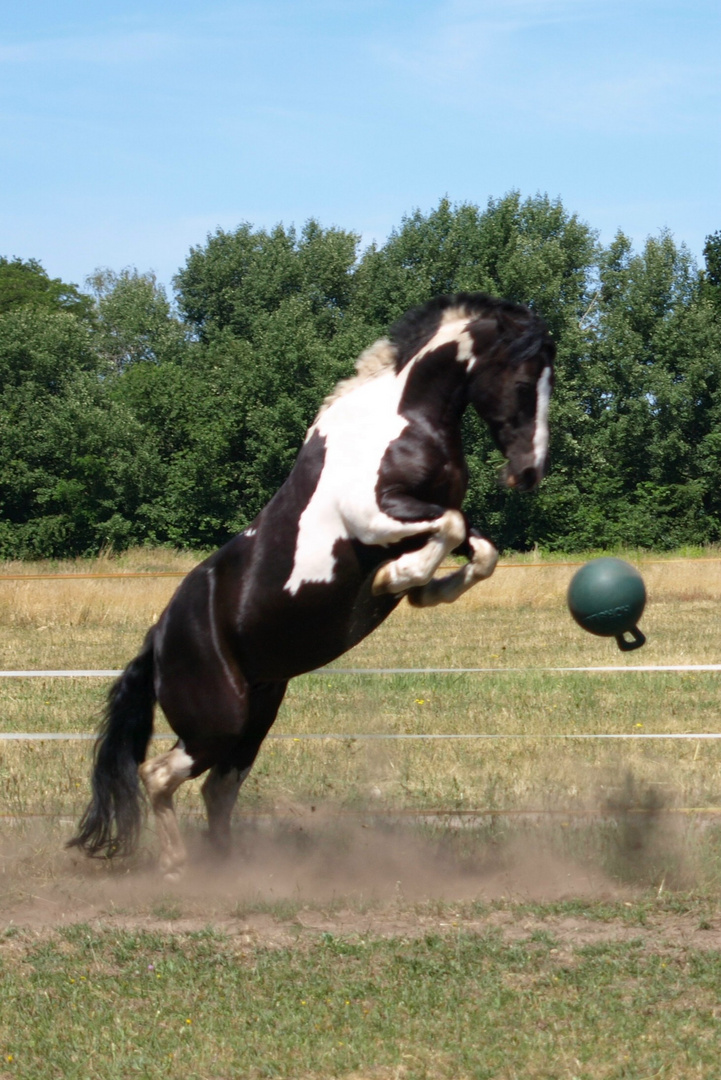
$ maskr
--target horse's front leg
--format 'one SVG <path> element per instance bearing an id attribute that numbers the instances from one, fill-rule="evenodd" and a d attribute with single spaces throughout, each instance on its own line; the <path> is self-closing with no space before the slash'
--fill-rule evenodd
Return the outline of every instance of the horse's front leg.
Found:
<path id="1" fill-rule="evenodd" d="M 434 578 L 424 585 L 411 589 L 406 596 L 410 604 L 420 607 L 431 606 L 441 603 L 452 603 L 475 584 L 491 576 L 498 560 L 498 551 L 490 541 L 480 535 L 469 535 L 461 553 L 469 558 L 468 563 L 457 570 L 440 578 Z"/>
<path id="2" fill-rule="evenodd" d="M 410 496 L 402 499 L 396 496 L 393 502 L 392 516 L 387 512 L 381 512 L 372 524 L 367 542 L 386 544 L 396 543 L 412 537 L 425 535 L 429 538 L 422 547 L 383 564 L 376 573 L 373 584 L 373 593 L 399 595 L 429 583 L 445 557 L 453 550 L 464 544 L 467 538 L 467 526 L 461 511 L 424 504 Z"/>

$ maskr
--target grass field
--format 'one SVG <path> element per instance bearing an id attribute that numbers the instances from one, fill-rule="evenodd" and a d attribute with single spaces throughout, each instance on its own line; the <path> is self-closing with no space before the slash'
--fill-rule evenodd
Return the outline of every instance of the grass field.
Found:
<path id="1" fill-rule="evenodd" d="M 198 784 L 184 785 L 179 808 L 200 870 L 173 892 L 154 878 L 152 828 L 131 865 L 93 864 L 61 849 L 87 799 L 90 742 L 0 742 L 0 1080 L 10 1077 L 342 1077 L 355 1080 L 402 1078 L 710 1077 L 715 1073 L 719 1044 L 721 833 L 721 748 L 715 741 L 610 741 L 549 739 L 548 735 L 702 733 L 720 730 L 718 673 L 557 673 L 550 666 L 720 663 L 721 560 L 711 551 L 692 559 L 638 560 L 650 597 L 642 622 L 649 643 L 631 655 L 576 628 L 564 606 L 572 568 L 557 558 L 537 567 L 519 558 L 452 607 L 418 612 L 404 606 L 336 667 L 490 667 L 482 675 L 311 675 L 293 681 L 274 731 L 289 738 L 268 740 L 241 795 L 236 826 L 239 853 L 222 872 L 203 863 Z M 0 669 L 121 668 L 133 655 L 179 579 L 0 580 Z M 103 680 L 0 680 L 0 730 L 7 732 L 93 732 L 106 687 Z M 166 552 L 138 552 L 92 563 L 0 566 L 2 574 L 186 571 L 194 560 Z M 369 741 L 352 737 L 367 734 L 511 735 L 503 740 Z M 307 733 L 341 737 L 307 741 Z"/>
<path id="2" fill-rule="evenodd" d="M 611 939 L 586 919 L 587 940 L 571 950 L 549 921 L 510 939 L 488 921 L 495 912 L 479 907 L 456 915 L 473 928 L 411 936 L 339 938 L 328 932 L 310 937 L 300 930 L 292 943 L 263 949 L 212 929 L 173 935 L 144 931 L 128 932 L 77 925 L 40 940 L 21 933 L 4 941 L 1 1032 L 5 1076 L 126 1079 L 130 1076 L 204 1078 L 317 1077 L 390 1078 L 559 1078 L 640 1077 L 708 1078 L 717 1074 L 721 975 L 717 953 L 667 943 L 663 950 L 651 945 L 637 910 L 623 920 L 612 910 L 605 918 L 619 918 L 618 937 Z"/>
<path id="3" fill-rule="evenodd" d="M 372 798 L 376 807 L 416 809 L 595 809 L 631 772 L 639 785 L 655 785 L 667 806 L 714 807 L 721 788 L 721 755 L 715 741 L 553 742 L 550 734 L 709 732 L 719 727 L 718 674 L 700 673 L 594 675 L 543 671 L 546 666 L 621 665 L 718 662 L 721 651 L 718 603 L 721 598 L 721 560 L 665 560 L 643 568 L 650 599 L 643 621 L 649 644 L 631 655 L 618 652 L 613 641 L 582 633 L 567 615 L 563 596 L 574 568 L 552 562 L 539 568 L 522 563 L 506 567 L 455 605 L 418 613 L 403 604 L 387 623 L 338 663 L 344 667 L 490 667 L 498 670 L 484 675 L 310 675 L 292 682 L 274 733 L 298 738 L 308 734 L 347 735 L 348 739 L 316 742 L 269 740 L 242 795 L 243 806 L 268 811 L 284 801 L 325 802 L 358 808 Z M 175 579 L 0 581 L 1 668 L 119 668 L 128 662 L 177 583 Z M 3 747 L 1 811 L 75 815 L 86 797 L 88 744 L 6 743 Z M 104 680 L 3 680 L 0 691 L 4 731 L 93 732 L 106 688 Z M 503 740 L 372 742 L 353 740 L 353 734 L 517 735 Z M 188 558 L 142 553 L 118 569 L 188 569 Z M 198 785 L 186 785 L 180 802 L 187 811 L 198 808 Z"/>

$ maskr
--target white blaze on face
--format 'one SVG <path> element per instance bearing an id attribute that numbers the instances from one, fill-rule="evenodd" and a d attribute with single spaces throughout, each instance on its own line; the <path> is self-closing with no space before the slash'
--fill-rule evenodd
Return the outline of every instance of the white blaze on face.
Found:
<path id="1" fill-rule="evenodd" d="M 536 406 L 535 427 L 533 443 L 534 464 L 537 469 L 541 469 L 545 462 L 548 451 L 549 434 L 548 421 L 548 410 L 551 393 L 551 368 L 547 366 L 543 370 L 536 387 Z"/>

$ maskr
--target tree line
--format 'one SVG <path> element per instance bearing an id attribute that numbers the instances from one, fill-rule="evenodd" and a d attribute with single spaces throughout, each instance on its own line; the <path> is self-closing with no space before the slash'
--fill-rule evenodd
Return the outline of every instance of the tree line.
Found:
<path id="1" fill-rule="evenodd" d="M 406 215 L 384 244 L 362 248 L 358 234 L 310 221 L 298 232 L 293 227 L 219 229 L 191 251 L 175 279 L 171 300 L 150 272 L 98 270 L 80 288 L 50 277 L 37 261 L 0 257 L 0 557 L 65 557 L 146 543 L 201 548 L 215 547 L 248 524 L 285 478 L 321 400 L 339 379 L 351 373 L 356 356 L 401 314 L 439 293 L 477 289 L 530 305 L 547 319 L 558 346 L 557 377 L 551 416 L 551 472 L 538 494 L 521 496 L 497 484 L 499 455 L 476 416 L 467 414 L 464 434 L 471 476 L 466 507 L 474 521 L 503 549 L 577 550 L 628 545 L 658 550 L 721 540 L 721 231 L 707 237 L 702 269 L 667 231 L 649 239 L 639 253 L 621 232 L 605 247 L 591 228 L 556 200 L 513 192 L 482 207 L 443 200 L 431 212 Z"/>

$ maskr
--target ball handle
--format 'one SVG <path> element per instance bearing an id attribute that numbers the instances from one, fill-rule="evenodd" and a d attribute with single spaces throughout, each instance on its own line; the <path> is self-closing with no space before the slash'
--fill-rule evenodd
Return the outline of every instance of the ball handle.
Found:
<path id="1" fill-rule="evenodd" d="M 645 644 L 646 639 L 644 635 L 637 626 L 633 626 L 622 634 L 616 635 L 616 641 L 620 650 L 625 651 L 631 651 L 641 647 Z M 627 640 L 624 635 L 627 633 L 632 635 L 632 640 Z"/>

